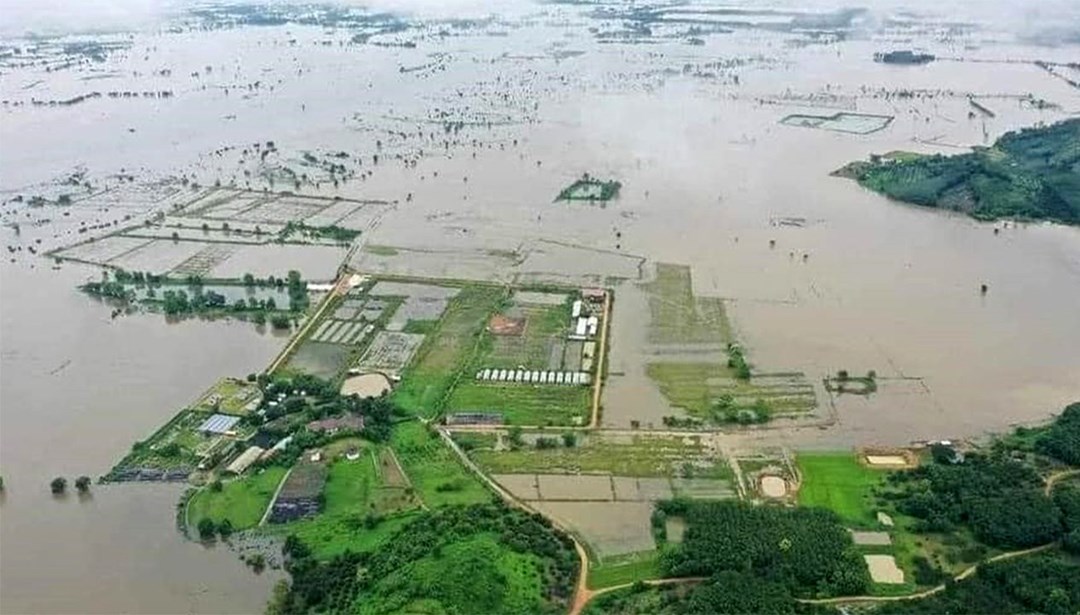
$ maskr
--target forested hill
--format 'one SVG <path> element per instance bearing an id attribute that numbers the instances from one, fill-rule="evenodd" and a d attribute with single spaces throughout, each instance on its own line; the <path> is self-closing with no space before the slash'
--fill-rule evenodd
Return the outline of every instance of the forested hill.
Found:
<path id="1" fill-rule="evenodd" d="M 962 211 L 984 221 L 1005 218 L 1054 221 L 1075 225 L 1080 224 L 1080 119 L 1072 119 L 1049 126 L 1007 133 L 988 148 L 976 148 L 972 153 L 950 156 L 897 153 L 872 157 L 871 161 L 851 163 L 834 174 L 856 179 L 860 184 L 895 199 L 920 205 Z"/>

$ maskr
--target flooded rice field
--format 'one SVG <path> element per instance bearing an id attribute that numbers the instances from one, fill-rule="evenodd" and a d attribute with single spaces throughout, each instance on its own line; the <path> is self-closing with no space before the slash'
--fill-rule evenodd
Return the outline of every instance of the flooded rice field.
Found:
<path id="1" fill-rule="evenodd" d="M 359 10 L 327 23 L 255 26 L 223 9 L 216 22 L 179 10 L 129 34 L 5 40 L 0 58 L 0 245 L 4 247 L 0 282 L 3 499 L 0 610 L 15 612 L 252 612 L 260 610 L 275 575 L 253 576 L 232 553 L 187 543 L 172 527 L 177 488 L 126 485 L 95 488 L 93 501 L 53 500 L 45 485 L 55 475 L 97 474 L 220 377 L 262 370 L 285 342 L 239 323 L 190 321 L 172 325 L 140 313 L 110 320 L 109 308 L 75 290 L 99 272 L 72 261 L 187 277 L 281 276 L 294 269 L 313 282 L 332 280 L 343 263 L 365 273 L 542 284 L 610 285 L 615 288 L 610 364 L 600 420 L 604 427 L 657 429 L 695 414 L 673 391 L 736 385 L 704 368 L 693 378 L 667 377 L 650 364 L 676 361 L 723 365 L 727 342 L 741 345 L 755 374 L 772 374 L 803 414 L 725 430 L 725 447 L 901 445 L 915 439 L 975 437 L 1014 423 L 1040 420 L 1080 393 L 1080 229 L 1047 224 L 987 223 L 890 201 L 830 172 L 852 161 L 895 150 L 949 154 L 988 144 L 1007 131 L 1080 114 L 1075 62 L 1080 50 L 1061 26 L 1080 23 L 1072 2 L 1047 3 L 1041 16 L 1016 16 L 984 3 L 963 3 L 948 20 L 922 0 L 850 12 L 824 1 L 775 14 L 754 3 L 720 14 L 711 8 L 507 2 L 498 15 L 453 20 L 411 11 L 389 19 Z M 333 373 L 350 359 L 337 341 L 360 334 L 358 311 L 294 358 Z M 585 174 L 621 183 L 617 199 L 558 202 L 555 197 Z M 650 303 L 648 287 L 661 263 L 687 267 L 691 291 Z M 871 395 L 829 393 L 820 383 L 840 370 L 878 375 Z M 543 502 L 553 515 L 605 524 L 611 502 Z M 409 333 L 396 333 L 363 359 L 390 371 L 412 352 Z M 638 543 L 601 548 L 612 553 L 651 547 L 647 501 L 629 500 L 619 522 L 645 528 Z M 932 63 L 907 66 L 873 61 L 875 52 L 911 47 L 937 55 Z M 413 304 L 410 319 L 426 319 L 442 299 Z M 677 336 L 658 340 L 649 325 L 659 315 L 665 325 Z M 710 485 L 684 481 L 669 488 L 704 494 Z M 754 402 L 744 386 L 732 403 Z M 612 483 L 616 498 L 632 486 Z"/>

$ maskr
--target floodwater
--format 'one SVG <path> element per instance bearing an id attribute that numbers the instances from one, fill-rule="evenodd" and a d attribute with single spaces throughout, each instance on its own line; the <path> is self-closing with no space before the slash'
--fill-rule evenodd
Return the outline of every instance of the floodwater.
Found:
<path id="1" fill-rule="evenodd" d="M 205 613 L 260 612 L 279 573 L 268 571 L 257 577 L 227 547 L 206 548 L 183 538 L 175 527 L 175 507 L 183 488 L 177 485 L 121 484 L 94 487 L 86 500 L 73 492 L 59 500 L 50 494 L 48 484 L 54 476 L 66 476 L 70 485 L 78 475 L 101 476 L 139 439 L 144 438 L 223 375 L 243 375 L 266 366 L 283 341 L 258 333 L 250 324 L 192 321 L 168 325 L 160 315 L 135 315 L 110 320 L 110 310 L 73 288 L 93 271 L 68 265 L 59 271 L 3 263 L 0 267 L 0 457 L 5 489 L 0 496 L 0 611 L 7 613 Z"/>
<path id="2" fill-rule="evenodd" d="M 838 398 L 831 425 L 752 430 L 730 436 L 732 445 L 841 446 L 906 443 L 913 439 L 974 437 L 1019 422 L 1039 421 L 1080 395 L 1080 229 L 1048 225 L 995 225 L 891 202 L 829 173 L 845 163 L 892 150 L 955 153 L 1019 128 L 1080 113 L 1080 91 L 1032 64 L 1033 60 L 1076 61 L 1080 45 L 1037 46 L 1028 42 L 1042 22 L 1075 25 L 1075 3 L 1042 3 L 1040 14 L 1001 13 L 997 5 L 970 1 L 939 15 L 937 2 L 902 2 L 923 26 L 907 28 L 885 18 L 902 3 L 876 8 L 863 25 L 839 38 L 740 25 L 692 44 L 687 26 L 653 24 L 654 40 L 603 35 L 626 27 L 583 6 L 510 2 L 506 16 L 474 26 L 422 21 L 376 45 L 352 44 L 349 29 L 291 26 L 174 33 L 145 31 L 102 64 L 47 73 L 41 67 L 6 69 L 0 87 L 6 100 L 65 99 L 94 90 L 171 90 L 173 98 L 94 99 L 71 107 L 5 106 L 0 112 L 0 218 L 23 229 L 0 228 L 3 245 L 19 249 L 1 269 L 0 459 L 7 491 L 0 509 L 0 611 L 249 612 L 262 608 L 272 576 L 254 577 L 230 553 L 185 542 L 172 529 L 176 487 L 136 485 L 98 487 L 91 502 L 52 500 L 46 484 L 55 475 L 99 474 L 221 375 L 244 375 L 265 366 L 282 342 L 245 324 L 187 322 L 172 326 L 151 314 L 109 319 L 109 309 L 73 290 L 91 271 L 66 264 L 59 273 L 29 253 L 85 240 L 80 224 L 100 225 L 91 235 L 141 221 L 172 203 L 126 196 L 114 174 L 131 173 L 139 182 L 188 180 L 262 190 L 286 167 L 313 174 L 297 193 L 387 201 L 386 211 L 357 218 L 361 246 L 352 259 L 362 269 L 449 277 L 617 284 L 609 385 L 604 396 L 604 426 L 655 425 L 671 411 L 645 374 L 647 305 L 631 285 L 656 261 L 691 264 L 696 294 L 726 298 L 737 336 L 759 369 L 803 371 L 812 382 L 840 369 L 878 372 L 881 390 L 870 398 Z M 346 251 L 329 247 L 240 247 L 214 273 L 276 275 L 297 267 L 310 279 L 330 279 Z M 56 194 L 75 167 L 116 196 L 109 206 L 27 209 L 13 195 Z M 892 115 L 888 128 L 864 136 L 779 124 L 790 113 L 829 115 L 839 111 Z M 585 173 L 622 182 L 620 198 L 604 206 L 551 202 L 561 189 Z M 922 67 L 874 64 L 873 52 L 909 47 L 934 53 L 944 59 Z M 126 255 L 150 268 L 187 259 L 190 246 L 164 242 Z M 335 186 L 323 171 L 303 166 L 308 153 L 344 152 L 348 179 Z M 111 240 L 79 250 L 123 253 L 129 241 Z M 277 146 L 264 160 L 250 148 L 270 140 Z M 969 94 L 996 115 L 972 113 Z"/>

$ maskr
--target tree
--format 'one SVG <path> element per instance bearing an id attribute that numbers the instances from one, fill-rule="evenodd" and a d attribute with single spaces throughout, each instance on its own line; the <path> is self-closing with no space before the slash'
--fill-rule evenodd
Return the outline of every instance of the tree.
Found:
<path id="1" fill-rule="evenodd" d="M 50 483 L 50 490 L 54 495 L 58 495 L 63 494 L 66 490 L 67 484 L 67 480 L 62 477 L 55 477 Z"/>
<path id="2" fill-rule="evenodd" d="M 226 518 L 217 524 L 217 531 L 220 536 L 222 540 L 226 540 L 230 537 L 234 530 L 234 529 L 230 520 Z"/>
<path id="3" fill-rule="evenodd" d="M 89 492 L 91 481 L 90 477 L 84 475 L 77 478 L 75 482 L 75 486 L 80 493 L 85 494 Z"/>
<path id="4" fill-rule="evenodd" d="M 563 443 L 566 448 L 572 448 L 576 446 L 577 441 L 577 437 L 575 433 L 569 431 L 563 433 L 562 437 Z"/>
<path id="5" fill-rule="evenodd" d="M 210 491 L 216 493 L 220 493 L 223 489 L 223 482 L 219 479 L 214 481 L 210 485 Z"/>
<path id="6" fill-rule="evenodd" d="M 200 538 L 204 540 L 212 540 L 216 533 L 217 527 L 213 520 L 207 517 L 205 517 L 198 522 L 197 527 Z"/>
<path id="7" fill-rule="evenodd" d="M 271 319 L 271 324 L 273 328 L 278 329 L 289 329 L 291 325 L 291 322 L 288 316 L 284 314 L 275 314 Z"/>
<path id="8" fill-rule="evenodd" d="M 520 426 L 514 426 L 510 428 L 508 435 L 510 443 L 512 448 L 517 448 L 523 445 L 522 430 Z"/>

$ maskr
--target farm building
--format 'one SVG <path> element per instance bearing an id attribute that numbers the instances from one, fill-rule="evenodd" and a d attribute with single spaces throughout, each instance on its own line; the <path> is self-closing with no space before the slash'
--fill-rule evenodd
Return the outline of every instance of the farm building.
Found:
<path id="1" fill-rule="evenodd" d="M 238 474 L 242 473 L 263 454 L 264 449 L 257 446 L 251 446 L 234 459 L 227 467 L 226 471 Z"/>
<path id="2" fill-rule="evenodd" d="M 239 417 L 220 414 L 214 414 L 208 418 L 199 426 L 198 431 L 205 434 L 225 434 L 230 433 L 231 429 L 240 419 Z"/>
<path id="3" fill-rule="evenodd" d="M 607 292 L 603 289 L 597 288 L 586 288 L 582 290 L 582 295 L 585 300 L 595 303 L 603 302 Z"/>

